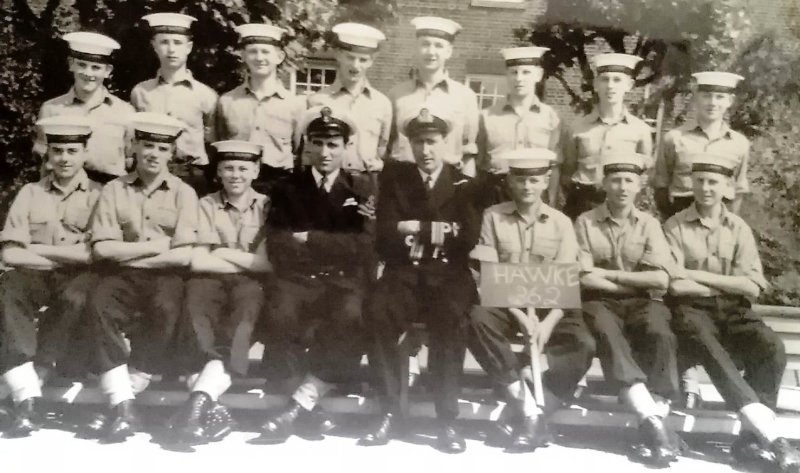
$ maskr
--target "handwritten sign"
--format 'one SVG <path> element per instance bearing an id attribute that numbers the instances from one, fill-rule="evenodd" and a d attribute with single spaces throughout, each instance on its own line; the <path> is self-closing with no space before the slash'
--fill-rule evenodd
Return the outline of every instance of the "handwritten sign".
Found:
<path id="1" fill-rule="evenodd" d="M 482 262 L 480 288 L 481 305 L 487 307 L 506 307 L 523 308 L 527 307 L 546 308 L 581 308 L 579 276 L 579 264 L 521 264 Z"/>

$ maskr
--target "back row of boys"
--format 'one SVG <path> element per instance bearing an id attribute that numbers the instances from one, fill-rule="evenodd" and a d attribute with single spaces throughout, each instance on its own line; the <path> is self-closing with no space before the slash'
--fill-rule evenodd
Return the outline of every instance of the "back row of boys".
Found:
<path id="1" fill-rule="evenodd" d="M 437 153 L 466 176 L 475 176 L 477 167 L 493 176 L 508 175 L 508 185 L 495 185 L 494 203 L 512 199 L 519 210 L 529 192 L 512 191 L 515 179 L 530 180 L 538 193 L 537 183 L 547 182 L 549 201 L 554 204 L 558 189 L 558 169 L 531 158 L 531 148 L 548 148 L 563 151 L 560 168 L 567 188 L 565 213 L 574 218 L 606 200 L 606 190 L 613 189 L 603 177 L 620 173 L 640 174 L 648 164 L 638 159 L 651 153 L 650 128 L 626 111 L 623 102 L 625 93 L 632 88 L 637 57 L 618 54 L 601 55 L 596 58 L 597 76 L 595 81 L 598 103 L 594 113 L 578 120 L 560 147 L 561 133 L 558 118 L 552 109 L 538 100 L 533 89 L 543 74 L 539 64 L 544 48 L 515 48 L 503 51 L 507 66 L 510 90 L 507 99 L 478 115 L 475 95 L 469 89 L 447 77 L 444 66 L 452 51 L 452 42 L 459 28 L 453 21 L 437 18 L 418 18 L 414 20 L 420 47 L 417 77 L 396 87 L 388 99 L 368 85 L 364 75 L 383 36 L 380 32 L 364 25 L 346 24 L 336 26 L 339 66 L 337 82 L 309 99 L 314 108 L 309 116 L 305 101 L 290 96 L 277 80 L 275 71 L 285 55 L 279 47 L 283 31 L 270 25 L 243 25 L 237 28 L 241 36 L 243 55 L 249 74 L 246 83 L 217 100 L 213 91 L 192 78 L 184 66 L 191 46 L 189 27 L 193 18 L 174 14 L 157 14 L 146 17 L 154 31 L 153 44 L 161 62 L 159 77 L 136 86 L 131 98 L 137 108 L 174 116 L 172 123 L 140 113 L 135 131 L 141 145 L 137 149 L 138 168 L 159 167 L 160 155 L 170 155 L 171 146 L 157 144 L 177 138 L 177 156 L 184 159 L 178 171 L 189 181 L 201 186 L 205 177 L 200 169 L 209 163 L 204 144 L 215 136 L 234 140 L 216 143 L 218 161 L 233 162 L 215 169 L 227 189 L 242 183 L 240 177 L 247 170 L 235 169 L 237 161 L 260 160 L 261 187 L 273 196 L 276 209 L 291 208 L 295 205 L 308 205 L 305 218 L 318 221 L 319 225 L 348 225 L 353 216 L 346 212 L 339 216 L 326 198 L 315 200 L 306 195 L 272 191 L 291 179 L 295 150 L 303 133 L 311 152 L 313 185 L 323 196 L 334 196 L 335 183 L 326 181 L 330 152 L 320 148 L 336 145 L 324 139 L 343 135 L 345 142 L 354 140 L 344 160 L 344 169 L 374 175 L 381 171 L 386 148 L 391 161 L 415 161 L 413 175 L 419 174 L 428 186 L 428 205 L 443 199 L 437 213 L 458 213 L 438 191 L 443 169 L 436 164 Z M 690 205 L 697 196 L 697 183 L 692 183 L 692 173 L 711 173 L 705 179 L 712 186 L 722 181 L 712 177 L 717 172 L 736 181 L 736 193 L 722 185 L 734 209 L 738 207 L 740 195 L 747 191 L 746 172 L 748 144 L 745 138 L 729 129 L 723 120 L 739 77 L 731 74 L 710 72 L 696 74 L 697 84 L 695 98 L 697 121 L 668 133 L 663 151 L 656 163 L 657 204 L 669 216 Z M 147 192 L 139 193 L 130 189 L 138 183 L 134 173 L 120 179 L 103 191 L 91 225 L 95 253 L 104 259 L 133 262 L 131 268 L 165 268 L 187 257 L 183 240 L 189 241 L 193 226 L 189 221 L 172 222 L 176 211 L 190 200 L 177 183 L 168 179 L 159 183 L 141 183 Z M 46 120 L 48 116 L 75 113 L 107 113 L 107 120 L 98 126 L 99 118 L 93 116 L 95 126 L 88 143 L 87 172 L 98 181 L 106 181 L 125 172 L 126 143 L 127 123 L 114 121 L 126 115 L 125 104 L 112 96 L 102 87 L 102 79 L 110 73 L 109 55 L 118 45 L 108 38 L 88 33 L 72 33 L 67 38 L 71 48 L 70 66 L 75 74 L 75 85 L 69 94 L 44 104 L 41 136 L 37 148 L 62 141 L 57 132 L 47 134 L 47 128 L 65 125 Z M 134 416 L 129 412 L 131 396 L 125 364 L 127 350 L 124 340 L 119 339 L 131 317 L 129 308 L 136 305 L 136 297 L 145 292 L 157 300 L 159 293 L 181 293 L 180 277 L 165 270 L 163 274 L 132 272 L 106 276 L 100 288 L 92 299 L 103 301 L 104 317 L 89 321 L 106 344 L 92 359 L 92 371 L 103 373 L 101 384 L 117 408 L 108 418 L 99 417 L 89 424 L 90 429 L 113 438 L 123 437 L 131 431 Z M 643 418 L 641 430 L 657 457 L 670 461 L 674 458 L 676 446 L 661 422 L 652 399 L 641 381 L 647 379 L 631 356 L 626 340 L 612 327 L 620 323 L 619 319 L 605 319 L 610 310 L 624 319 L 645 314 L 664 323 L 668 316 L 654 316 L 660 311 L 649 307 L 606 307 L 602 300 L 591 320 L 598 320 L 591 330 L 604 350 L 600 355 L 612 378 L 626 388 L 620 394 Z M 249 347 L 249 334 L 237 333 L 242 329 L 251 331 L 260 307 L 240 307 L 231 317 L 236 335 L 231 337 L 230 366 L 224 366 L 220 356 L 214 356 L 190 381 L 194 393 L 175 425 L 188 438 L 206 437 L 216 421 L 227 427 L 230 423 L 214 416 L 216 399 L 230 384 L 229 370 L 241 372 L 236 362 Z M 513 381 L 514 371 L 504 364 L 512 355 L 504 353 L 507 345 L 502 334 L 505 315 L 482 312 L 472 316 L 481 343 L 470 347 L 499 384 L 507 385 L 512 400 L 520 400 L 521 419 L 531 419 L 513 427 L 513 446 L 523 449 L 535 448 L 546 436 L 526 386 Z M 231 205 L 241 212 L 233 225 L 240 229 L 237 235 L 227 235 L 235 241 L 247 241 L 246 246 L 259 245 L 248 257 L 228 250 L 224 244 L 202 259 L 201 271 L 236 273 L 241 267 L 256 271 L 268 269 L 263 238 L 257 237 L 263 222 L 265 200 L 258 198 L 237 202 L 226 200 L 225 193 L 215 193 L 205 211 L 201 204 L 202 223 L 214 225 L 213 229 L 198 229 L 197 234 L 226 233 L 214 220 L 219 213 L 214 203 L 224 210 Z M 770 410 L 762 402 L 774 407 L 774 379 L 751 380 L 754 388 L 749 388 L 725 362 L 726 355 L 714 352 L 703 360 L 722 364 L 723 374 L 714 377 L 724 383 L 733 383 L 726 390 L 736 401 L 755 436 L 743 438 L 743 449 L 756 448 L 766 440 L 774 455 L 792 468 L 797 468 L 796 454 L 775 434 Z M 450 403 L 458 397 L 453 391 L 458 386 L 453 370 L 461 365 L 455 340 L 459 334 L 448 324 L 458 319 L 445 317 L 437 324 L 430 320 L 432 339 L 439 339 L 431 348 L 432 364 L 437 366 L 438 383 L 437 410 L 446 421 L 439 437 L 439 448 L 451 452 L 464 451 L 464 440 L 447 420 L 455 417 Z M 390 220 L 398 232 L 408 235 L 403 244 L 411 247 L 411 259 L 418 248 L 422 254 L 425 245 L 414 243 L 415 235 L 431 234 L 431 243 L 443 254 L 431 258 L 448 263 L 445 253 L 455 255 L 461 250 L 446 241 L 459 238 L 459 226 L 433 221 L 426 227 L 418 220 Z M 309 376 L 294 394 L 292 407 L 264 424 L 261 428 L 267 436 L 283 436 L 300 413 L 311 410 L 330 387 L 322 380 L 332 376 Z M 274 313 L 298 315 L 298 311 L 282 304 L 320 303 L 320 294 L 332 289 L 313 280 L 332 277 L 329 272 L 319 270 L 318 260 L 314 275 L 302 281 L 282 280 Z M 302 266 L 304 254 L 296 244 L 327 248 L 339 258 L 359 255 L 357 249 L 336 238 L 306 231 L 287 234 L 284 249 L 292 249 L 292 255 L 271 254 L 270 258 L 290 258 L 292 264 Z M 234 300 L 261 300 L 249 294 L 259 290 L 247 280 L 231 275 L 230 279 L 193 279 L 186 292 L 186 298 L 219 292 L 224 300 L 225 287 L 233 288 Z M 621 272 L 589 271 L 582 281 L 592 292 L 613 288 L 662 286 L 659 276 L 641 273 L 635 283 L 616 277 L 625 275 L 625 262 Z M 163 355 L 173 334 L 163 332 L 164 327 L 175 327 L 164 321 L 150 327 L 150 333 L 138 334 L 153 350 L 134 349 L 138 359 L 130 361 L 135 365 L 159 371 L 152 353 Z M 401 271 L 389 271 L 376 292 L 391 291 L 374 300 L 388 305 L 391 300 L 414 301 L 417 288 Z M 405 165 L 381 177 L 381 193 L 386 192 L 385 199 L 379 200 L 378 227 L 388 214 L 389 201 L 395 206 L 412 204 L 397 196 L 404 193 L 391 178 L 403 181 Z M 30 368 L 9 361 L 4 367 L 4 378 L 11 387 L 23 386 L 14 392 L 14 401 L 31 400 Z M 449 281 L 442 287 L 428 280 L 429 290 L 460 292 L 446 296 L 433 292 L 421 300 L 454 302 L 467 306 L 473 302 L 467 282 Z M 495 222 L 491 212 L 485 216 L 480 245 L 506 256 L 503 241 L 495 241 L 497 236 L 509 236 L 491 225 L 510 225 L 503 217 Z M 314 361 L 344 360 L 351 364 L 361 353 L 349 353 L 339 344 L 320 342 L 311 364 L 313 373 Z M 735 280 L 746 289 L 732 288 L 733 293 L 753 292 L 751 285 L 764 286 L 755 255 L 749 254 L 748 266 L 747 283 Z M 195 324 L 192 329 L 206 355 L 215 351 L 214 334 L 218 329 Z M 393 418 L 390 411 L 375 432 L 362 439 L 368 444 L 384 443 L 392 430 Z M 47 350 L 59 353 L 58 341 L 66 343 L 57 324 L 45 324 L 40 339 L 48 340 Z M 343 320 L 318 330 L 329 329 L 328 340 L 345 339 L 353 315 L 343 312 Z M 542 234 L 534 242 L 526 229 L 517 224 L 520 236 L 517 252 L 542 250 Z M 378 342 L 374 363 L 385 370 L 395 370 L 381 355 L 394 359 L 396 350 Z M 16 235 L 13 216 L 20 210 L 16 201 L 3 235 L 4 242 L 30 240 L 29 236 Z M 335 296 L 338 305 L 349 307 L 348 301 L 359 289 L 334 284 L 336 291 L 321 300 Z M 55 261 L 73 261 L 86 255 L 58 251 L 40 261 L 44 269 Z M 670 359 L 661 352 L 675 350 L 663 345 L 652 361 L 649 372 L 675 372 L 661 365 Z M 22 326 L 30 321 L 12 317 L 4 311 L 4 331 L 31 333 Z M 120 233 L 141 231 L 153 235 L 140 243 L 117 243 Z M 652 242 L 646 234 L 641 249 L 653 259 L 664 258 L 669 252 L 665 247 L 651 248 Z M 707 283 L 696 282 L 686 293 L 705 293 L 724 284 L 717 279 Z M 30 427 L 24 403 L 17 402 L 18 424 L 15 428 L 23 432 Z M 554 235 L 551 257 L 556 259 L 569 242 L 565 235 Z M 352 198 L 344 198 L 340 210 L 350 206 L 360 215 L 371 213 Z M 581 317 L 573 314 L 557 325 L 552 335 L 572 323 L 582 326 Z M 14 260 L 14 255 L 29 262 L 33 255 L 4 250 L 4 259 Z M 392 334 L 391 322 L 377 318 L 372 322 L 384 332 Z M 160 229 L 162 220 L 174 224 L 174 234 L 168 239 Z M 215 319 L 212 313 L 191 317 L 206 324 Z M 591 244 L 591 229 L 578 231 L 585 244 Z M 62 283 L 81 286 L 94 283 L 77 278 Z M 699 154 L 717 155 L 704 161 L 686 159 Z M 182 311 L 161 307 L 159 313 L 176 316 Z M 426 310 L 441 314 L 454 311 L 445 306 Z M 15 278 L 16 282 L 27 287 L 42 286 L 23 279 Z M 61 317 L 65 325 L 81 314 L 67 311 L 71 317 Z M 636 214 L 642 225 L 636 231 L 645 231 L 649 221 Z M 274 341 L 279 344 L 293 337 L 284 332 Z M 548 222 L 542 210 L 534 210 L 540 223 Z M 738 248 L 743 234 L 736 230 L 732 238 Z M 740 249 L 754 250 L 754 243 L 742 241 Z M 220 235 L 208 236 L 210 245 L 219 244 Z M 767 336 L 765 348 L 781 344 Z M 664 270 L 670 265 L 652 261 L 650 265 Z M 762 324 L 747 333 L 763 335 Z M 14 290 L 7 280 L 2 286 L 5 293 Z M 387 383 L 398 377 L 389 372 L 384 378 Z M 432 134 L 443 139 L 440 149 L 435 138 L 426 138 Z M 723 267 L 732 257 L 719 255 Z M 710 340 L 700 339 L 700 346 L 714 345 Z M 187 306 L 206 309 L 203 304 L 190 304 L 187 300 Z M 270 212 L 270 218 L 281 219 L 279 212 Z M 630 196 L 616 189 L 616 198 Z M 332 256 L 330 268 L 340 268 Z M 513 148 L 522 153 L 515 162 Z M 141 216 L 129 210 L 142 207 Z M 626 329 L 637 322 L 625 320 Z M 562 223 L 558 217 L 553 219 L 557 228 Z M 49 159 L 50 166 L 59 163 L 58 159 Z M 292 197 L 281 205 L 278 198 Z M 730 217 L 734 228 L 741 222 Z M 662 344 L 665 339 L 663 334 L 655 338 Z M 393 309 L 384 307 L 382 312 L 388 315 Z M 47 351 L 36 355 L 47 360 Z M 763 396 L 752 391 L 765 388 Z M 408 209 L 394 208 L 394 212 L 403 213 Z M 337 371 L 348 363 L 336 363 Z M 80 305 L 68 300 L 67 307 Z M 547 172 L 547 179 L 542 181 L 543 169 Z M 652 321 L 645 330 L 654 330 Z M 321 217 L 329 209 L 334 214 Z M 329 424 L 331 420 L 323 419 L 321 425 Z M 107 305 L 120 304 L 118 310 Z M 507 159 L 492 159 L 502 154 Z M 347 185 L 358 187 L 355 180 Z M 427 106 L 437 112 L 432 116 Z M 133 338 L 132 346 L 141 343 Z M 159 202 L 147 203 L 152 197 Z M 216 395 L 194 395 L 209 392 Z M 556 153 L 547 160 L 556 160 Z M 148 192 L 150 184 L 157 186 Z M 592 266 L 582 260 L 582 266 Z M 343 270 L 337 276 L 346 277 Z M 252 220 L 249 224 L 238 219 Z M 738 299 L 731 302 L 738 307 Z"/>

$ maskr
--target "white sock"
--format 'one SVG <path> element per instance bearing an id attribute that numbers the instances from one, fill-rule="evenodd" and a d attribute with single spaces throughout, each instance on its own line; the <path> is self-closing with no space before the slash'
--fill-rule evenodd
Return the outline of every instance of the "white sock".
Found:
<path id="1" fill-rule="evenodd" d="M 671 401 L 659 395 L 653 394 L 652 396 L 659 410 L 659 414 L 662 418 L 666 418 L 669 416 L 671 409 Z"/>
<path id="2" fill-rule="evenodd" d="M 129 372 L 128 374 L 129 378 L 129 382 L 132 387 L 134 393 L 138 394 L 146 390 L 149 385 L 153 375 L 143 372 L 139 371 L 134 368 L 127 368 Z"/>
<path id="3" fill-rule="evenodd" d="M 29 361 L 13 368 L 7 371 L 3 374 L 3 378 L 9 387 L 13 401 L 16 405 L 25 400 L 42 396 L 41 386 L 39 378 L 34 368 L 33 362 Z"/>
<path id="4" fill-rule="evenodd" d="M 124 401 L 131 400 L 135 398 L 128 371 L 128 366 L 123 364 L 101 374 L 99 383 L 102 391 L 109 399 L 111 406 L 115 406 Z"/>
<path id="5" fill-rule="evenodd" d="M 210 360 L 204 367 L 193 386 L 192 392 L 202 391 L 209 395 L 212 400 L 216 402 L 221 395 L 231 386 L 232 380 L 230 375 L 225 368 L 222 360 Z"/>
<path id="6" fill-rule="evenodd" d="M 419 360 L 417 356 L 410 356 L 409 359 L 409 374 L 417 374 L 417 375 L 421 374 L 421 370 Z"/>
<path id="7" fill-rule="evenodd" d="M 538 406 L 534 397 L 526 383 L 520 380 L 513 383 L 507 386 L 506 389 L 510 396 L 514 399 L 520 402 L 521 407 L 524 417 L 530 417 L 541 414 L 542 410 Z"/>
<path id="8" fill-rule="evenodd" d="M 190 392 L 194 390 L 194 387 L 200 375 L 199 371 L 198 373 L 194 373 L 186 377 L 186 380 L 185 380 L 187 388 Z"/>
<path id="9" fill-rule="evenodd" d="M 777 430 L 775 413 L 768 407 L 760 403 L 750 403 L 739 410 L 744 427 L 754 431 L 766 444 L 770 444 L 779 436 Z"/>
<path id="10" fill-rule="evenodd" d="M 637 383 L 632 386 L 621 389 L 619 395 L 622 400 L 637 413 L 642 420 L 651 416 L 661 416 L 661 410 L 654 400 L 646 386 L 642 383 Z"/>
<path id="11" fill-rule="evenodd" d="M 302 384 L 296 389 L 292 397 L 300 406 L 309 411 L 313 410 L 321 398 L 334 387 L 331 384 L 327 383 L 312 375 L 309 374 L 305 376 Z"/>

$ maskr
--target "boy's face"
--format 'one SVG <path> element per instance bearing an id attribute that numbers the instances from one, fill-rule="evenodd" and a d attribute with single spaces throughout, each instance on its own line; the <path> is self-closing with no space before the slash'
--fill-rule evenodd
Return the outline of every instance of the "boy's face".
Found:
<path id="1" fill-rule="evenodd" d="M 551 172 L 549 170 L 547 173 L 539 175 L 531 175 L 517 174 L 510 172 L 506 178 L 511 195 L 513 201 L 518 204 L 533 205 L 540 201 L 542 192 L 549 186 Z"/>
<path id="2" fill-rule="evenodd" d="M 366 73 L 373 63 L 373 55 L 366 53 L 360 53 L 344 50 L 338 50 L 336 57 L 338 68 L 338 73 L 343 82 L 357 82 L 366 78 Z"/>
<path id="3" fill-rule="evenodd" d="M 510 66 L 506 70 L 506 77 L 509 93 L 519 97 L 525 97 L 533 95 L 535 91 L 536 84 L 541 80 L 543 72 L 540 66 L 529 65 Z"/>
<path id="4" fill-rule="evenodd" d="M 733 94 L 724 92 L 702 91 L 697 91 L 692 95 L 696 113 L 699 119 L 709 121 L 713 121 L 722 120 L 733 102 Z"/>
<path id="5" fill-rule="evenodd" d="M 143 139 L 136 139 L 134 142 L 134 148 L 136 156 L 136 168 L 138 173 L 155 176 L 163 172 L 167 169 L 167 165 L 174 155 L 176 148 L 175 143 L 169 143 L 154 141 Z"/>
<path id="6" fill-rule="evenodd" d="M 47 161 L 55 176 L 62 179 L 68 179 L 76 175 L 82 169 L 87 157 L 87 148 L 85 143 L 74 142 L 72 143 L 56 143 L 48 144 L 47 149 Z"/>
<path id="7" fill-rule="evenodd" d="M 240 195 L 250 189 L 253 181 L 258 177 L 260 163 L 242 160 L 225 160 L 217 163 L 217 174 L 222 184 L 225 191 L 228 195 Z"/>
<path id="8" fill-rule="evenodd" d="M 594 79 L 594 88 L 598 98 L 601 103 L 612 104 L 624 103 L 625 94 L 632 89 L 633 84 L 633 80 L 630 75 L 620 72 L 603 72 Z"/>
<path id="9" fill-rule="evenodd" d="M 721 174 L 712 172 L 692 172 L 693 191 L 695 202 L 704 207 L 711 207 L 721 202 L 726 192 L 732 184 L 730 178 Z"/>
<path id="10" fill-rule="evenodd" d="M 285 58 L 285 52 L 277 46 L 270 44 L 255 43 L 246 45 L 242 52 L 242 56 L 250 74 L 256 76 L 269 76 L 275 73 L 278 67 Z"/>
<path id="11" fill-rule="evenodd" d="M 75 89 L 86 94 L 91 93 L 102 87 L 104 80 L 109 77 L 114 67 L 108 64 L 71 57 L 68 59 L 69 69 L 73 75 Z"/>
<path id="12" fill-rule="evenodd" d="M 641 189 L 641 176 L 632 172 L 616 172 L 605 175 L 603 179 L 603 187 L 606 192 L 608 202 L 616 207 L 626 207 L 634 204 L 635 199 Z"/>
<path id="13" fill-rule="evenodd" d="M 188 36 L 182 34 L 168 33 L 158 33 L 151 39 L 151 44 L 157 56 L 162 67 L 167 67 L 176 68 L 183 67 L 187 62 L 189 54 L 192 51 L 193 43 Z"/>
<path id="14" fill-rule="evenodd" d="M 430 36 L 423 36 L 416 39 L 416 43 L 418 48 L 418 65 L 422 70 L 433 71 L 444 70 L 447 62 L 452 55 L 452 46 L 451 42 L 441 38 Z"/>

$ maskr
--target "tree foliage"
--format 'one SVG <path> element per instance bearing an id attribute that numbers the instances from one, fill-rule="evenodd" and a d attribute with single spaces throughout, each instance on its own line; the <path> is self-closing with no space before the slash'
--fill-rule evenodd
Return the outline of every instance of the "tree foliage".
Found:
<path id="1" fill-rule="evenodd" d="M 28 0 L 0 0 L 0 99 L 0 186 L 0 209 L 4 209 L 20 184 L 36 178 L 38 163 L 31 163 L 30 153 L 33 127 L 39 107 L 45 100 L 66 92 L 73 81 L 66 65 L 67 44 L 59 38 L 65 33 L 78 30 L 94 31 L 109 35 L 121 43 L 123 49 L 113 58 L 114 72 L 106 84 L 111 92 L 126 100 L 135 84 L 153 76 L 159 64 L 149 45 L 148 31 L 141 17 L 149 13 L 163 11 L 181 11 L 199 19 L 194 26 L 194 50 L 188 65 L 198 79 L 220 92 L 230 90 L 242 80 L 243 70 L 236 52 L 237 37 L 233 26 L 246 22 L 271 22 L 287 29 L 287 59 L 283 66 L 284 71 L 301 65 L 309 52 L 325 46 L 325 35 L 333 22 L 353 20 L 376 24 L 393 20 L 396 8 L 395 0 Z"/>

